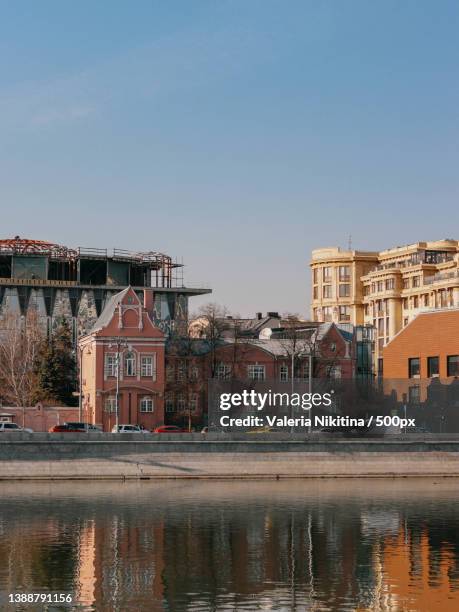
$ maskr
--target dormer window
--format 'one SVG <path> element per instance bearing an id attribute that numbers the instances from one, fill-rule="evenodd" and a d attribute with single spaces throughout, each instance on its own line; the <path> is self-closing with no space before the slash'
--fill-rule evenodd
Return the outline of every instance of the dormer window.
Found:
<path id="1" fill-rule="evenodd" d="M 135 354 L 131 351 L 130 351 L 125 355 L 124 364 L 124 372 L 125 376 L 135 376 L 136 372 L 136 361 Z"/>

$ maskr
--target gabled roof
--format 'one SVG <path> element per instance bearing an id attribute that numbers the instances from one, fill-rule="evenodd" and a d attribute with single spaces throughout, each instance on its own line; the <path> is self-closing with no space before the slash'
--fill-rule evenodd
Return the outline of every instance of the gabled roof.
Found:
<path id="1" fill-rule="evenodd" d="M 131 291 L 134 295 L 136 299 L 138 304 L 140 304 L 140 300 L 133 290 L 131 286 L 129 286 L 112 296 L 108 301 L 100 315 L 89 332 L 89 334 L 93 333 L 107 326 L 113 318 L 115 311 L 118 306 L 123 300 L 126 295 Z"/>

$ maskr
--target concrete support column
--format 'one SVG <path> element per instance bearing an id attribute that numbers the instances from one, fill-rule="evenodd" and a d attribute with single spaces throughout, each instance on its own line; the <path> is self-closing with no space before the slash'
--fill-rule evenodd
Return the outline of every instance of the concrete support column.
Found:
<path id="1" fill-rule="evenodd" d="M 400 330 L 401 326 L 401 305 L 400 300 L 393 298 L 387 299 L 387 308 L 389 319 L 389 338 L 393 338 L 398 331 Z"/>

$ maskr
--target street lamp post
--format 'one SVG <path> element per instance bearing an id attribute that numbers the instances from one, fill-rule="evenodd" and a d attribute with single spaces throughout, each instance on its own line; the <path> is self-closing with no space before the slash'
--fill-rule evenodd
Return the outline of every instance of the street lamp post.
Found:
<path id="1" fill-rule="evenodd" d="M 116 432 L 118 432 L 119 420 L 119 397 L 120 375 L 120 349 L 121 347 L 125 348 L 129 345 L 118 336 L 115 343 L 117 348 L 116 357 L 116 381 L 115 404 L 115 418 Z M 108 348 L 112 348 L 112 343 L 110 343 Z"/>
<path id="2" fill-rule="evenodd" d="M 82 373 L 82 359 L 84 347 L 78 347 L 79 355 L 79 422 L 83 421 L 82 420 L 82 380 L 83 382 Z"/>
<path id="3" fill-rule="evenodd" d="M 118 434 L 119 418 L 119 393 L 120 371 L 119 367 L 120 363 L 120 345 L 119 341 L 117 345 L 116 368 L 116 383 L 115 406 L 115 419 L 116 431 Z"/>

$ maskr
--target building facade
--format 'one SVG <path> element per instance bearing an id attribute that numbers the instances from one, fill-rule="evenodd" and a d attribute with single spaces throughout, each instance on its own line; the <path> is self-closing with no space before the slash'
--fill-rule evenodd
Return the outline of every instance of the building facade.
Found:
<path id="1" fill-rule="evenodd" d="M 83 420 L 102 427 L 104 431 L 111 431 L 115 424 L 138 424 L 150 430 L 164 422 L 165 356 L 165 333 L 151 322 L 149 312 L 153 295 L 152 290 L 144 289 L 144 301 L 140 300 L 137 293 L 132 287 L 128 287 L 111 298 L 89 333 L 79 339 L 79 351 L 81 367 L 82 415 Z"/>
<path id="2" fill-rule="evenodd" d="M 37 312 L 44 327 L 49 333 L 56 322 L 64 317 L 71 322 L 75 343 L 79 336 L 88 333 L 112 296 L 128 286 L 132 286 L 142 300 L 143 288 L 154 288 L 154 298 L 150 306 L 149 315 L 154 324 L 168 333 L 171 329 L 186 327 L 189 297 L 210 293 L 209 289 L 184 287 L 182 271 L 183 266 L 168 255 L 154 251 L 146 252 L 133 252 L 117 249 L 110 252 L 106 249 L 79 247 L 75 249 L 39 240 L 17 238 L 0 240 L 0 318 L 11 312 L 25 315 L 32 309 Z"/>
<path id="3" fill-rule="evenodd" d="M 421 312 L 433 309 L 453 308 L 459 306 L 459 242 L 455 240 L 442 240 L 433 242 L 420 242 L 375 253 L 343 252 L 338 249 L 320 249 L 313 252 L 311 265 L 313 293 L 312 298 L 312 313 L 314 320 L 324 320 L 341 321 L 346 315 L 357 322 L 375 327 L 374 361 L 381 375 L 383 368 L 383 350 L 393 337 Z M 353 260 L 363 262 L 358 269 Z M 349 298 L 342 296 L 347 292 L 351 294 Z M 345 282 L 346 277 L 351 280 Z"/>
<path id="4" fill-rule="evenodd" d="M 421 312 L 400 331 L 383 349 L 384 363 L 384 379 L 430 379 L 434 378 L 447 379 L 452 379 L 459 376 L 459 308 L 445 310 L 436 310 L 428 312 Z"/>
<path id="5" fill-rule="evenodd" d="M 308 382 L 310 378 L 322 378 L 351 379 L 356 376 L 358 359 L 357 350 L 357 336 L 331 323 L 305 330 L 306 334 L 299 332 L 293 350 L 290 338 L 250 338 L 234 340 L 222 339 L 214 345 L 203 339 L 192 339 L 181 344 L 168 343 L 166 361 L 165 422 L 185 427 L 207 424 L 208 388 L 209 378 L 225 381 L 237 380 L 284 383 L 286 392 L 291 389 L 292 373 L 292 349 L 294 353 L 294 377 L 296 382 Z"/>
<path id="6" fill-rule="evenodd" d="M 354 325 L 364 325 L 364 293 L 361 278 L 371 270 L 378 262 L 378 254 L 374 252 L 344 251 L 337 247 L 327 248 L 317 249 L 312 252 L 311 270 L 312 274 L 312 302 L 311 315 L 313 321 L 343 323 L 350 323 Z"/>
<path id="7" fill-rule="evenodd" d="M 383 349 L 383 383 L 386 394 L 395 393 L 398 399 L 407 405 L 417 407 L 424 404 L 425 410 L 424 420 L 429 423 L 429 430 L 455 432 L 459 431 L 458 411 L 459 407 L 459 307 L 421 312 L 402 329 Z"/>

